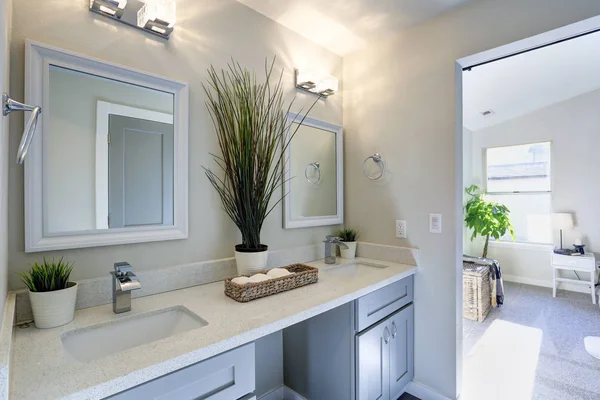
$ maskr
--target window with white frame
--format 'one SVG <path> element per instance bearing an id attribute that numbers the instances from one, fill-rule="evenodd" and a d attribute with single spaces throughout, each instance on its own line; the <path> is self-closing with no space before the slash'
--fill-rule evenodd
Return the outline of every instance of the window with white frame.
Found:
<path id="1" fill-rule="evenodd" d="M 551 216 L 552 211 L 551 196 L 552 189 L 551 142 L 535 143 L 484 149 L 484 171 L 486 179 L 486 192 L 489 199 L 505 205 L 511 210 L 510 217 L 515 230 L 516 242 L 546 244 L 552 243 Z M 507 236 L 501 240 L 513 241 Z"/>

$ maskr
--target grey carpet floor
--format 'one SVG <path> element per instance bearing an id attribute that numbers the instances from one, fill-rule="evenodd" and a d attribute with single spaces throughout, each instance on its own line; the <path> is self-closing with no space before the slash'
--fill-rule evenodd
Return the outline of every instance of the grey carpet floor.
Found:
<path id="1" fill-rule="evenodd" d="M 523 398 L 528 397 L 535 400 L 600 400 L 600 360 L 593 359 L 585 350 L 583 340 L 586 336 L 600 336 L 600 307 L 592 304 L 590 295 L 559 290 L 556 298 L 552 298 L 551 289 L 505 282 L 506 299 L 504 306 L 491 310 L 485 321 L 481 323 L 463 319 L 463 349 L 465 356 L 465 363 L 470 360 L 479 364 L 474 368 L 465 369 L 463 380 L 463 389 L 475 384 L 474 379 L 486 380 L 486 375 L 478 375 L 477 368 L 483 371 L 495 371 L 485 396 L 480 399 L 464 399 L 469 400 L 500 400 L 496 395 L 499 391 L 494 389 L 494 385 L 515 385 L 513 377 L 509 379 L 512 368 L 505 362 L 508 358 L 516 369 L 529 362 L 535 371 L 531 373 L 532 389 L 528 396 L 513 396 Z M 525 343 L 521 349 L 507 356 L 510 351 L 494 352 L 489 340 L 486 341 L 486 334 L 493 339 L 492 344 L 505 340 L 504 346 L 514 344 L 516 349 L 524 342 L 533 343 L 530 350 Z M 540 340 L 531 340 L 530 332 L 534 333 Z M 533 353 L 537 356 L 537 363 L 531 363 Z M 502 365 L 502 372 L 498 373 L 498 365 Z M 526 333 L 521 339 L 519 332 Z M 502 336 L 506 331 L 510 334 Z"/>

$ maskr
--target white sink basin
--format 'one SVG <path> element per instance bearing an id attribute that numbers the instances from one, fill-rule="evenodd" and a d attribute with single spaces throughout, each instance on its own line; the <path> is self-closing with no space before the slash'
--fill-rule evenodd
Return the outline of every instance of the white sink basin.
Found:
<path id="1" fill-rule="evenodd" d="M 363 262 L 355 262 L 347 264 L 335 265 L 325 267 L 323 270 L 325 273 L 342 276 L 351 277 L 355 277 L 361 274 L 365 274 L 373 272 L 375 270 L 379 270 L 383 269 L 388 268 L 388 266 L 379 264 Z"/>
<path id="2" fill-rule="evenodd" d="M 136 314 L 104 323 L 70 331 L 63 333 L 61 337 L 63 345 L 69 354 L 79 361 L 86 362 L 109 355 L 166 338 L 208 325 L 206 321 L 182 306 L 176 306 L 141 314 Z"/>

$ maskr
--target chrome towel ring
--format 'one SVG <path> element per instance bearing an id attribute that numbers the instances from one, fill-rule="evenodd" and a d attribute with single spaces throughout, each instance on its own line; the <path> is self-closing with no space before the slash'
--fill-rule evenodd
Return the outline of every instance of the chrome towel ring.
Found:
<path id="1" fill-rule="evenodd" d="M 321 179 L 320 163 L 317 161 L 308 164 L 305 169 L 305 177 L 306 179 L 309 183 L 314 185 L 319 183 Z M 314 169 L 317 175 L 316 180 L 309 177 L 309 169 Z"/>
<path id="2" fill-rule="evenodd" d="M 385 164 L 383 160 L 381 154 L 377 153 L 372 156 L 367 157 L 364 161 L 362 165 L 362 169 L 365 176 L 370 180 L 377 180 L 381 179 L 384 175 L 386 170 Z M 375 176 L 372 176 L 367 173 L 365 169 L 365 165 L 369 160 L 373 160 L 376 164 L 380 166 L 381 170 L 380 174 Z"/>

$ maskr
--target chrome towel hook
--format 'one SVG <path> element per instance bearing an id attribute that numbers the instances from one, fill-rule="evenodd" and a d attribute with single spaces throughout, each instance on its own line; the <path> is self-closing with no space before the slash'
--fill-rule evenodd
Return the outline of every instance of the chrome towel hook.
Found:
<path id="1" fill-rule="evenodd" d="M 6 116 L 15 111 L 31 111 L 32 113 L 26 125 L 19 145 L 17 157 L 17 163 L 22 164 L 30 146 L 36 130 L 38 118 L 41 113 L 41 107 L 27 105 L 16 101 L 10 98 L 8 94 L 3 93 L 2 97 L 3 111 L 3 115 Z"/>
<path id="2" fill-rule="evenodd" d="M 317 161 L 308 164 L 305 169 L 305 177 L 309 183 L 314 185 L 319 183 L 321 179 L 320 163 Z M 308 174 L 310 168 L 314 169 L 315 170 L 317 175 L 316 180 L 310 178 Z"/>
<path id="3" fill-rule="evenodd" d="M 362 165 L 362 169 L 365 176 L 370 180 L 377 180 L 381 179 L 384 175 L 386 170 L 385 164 L 382 157 L 379 153 L 377 153 L 372 156 L 367 157 L 364 161 Z M 375 176 L 372 176 L 367 173 L 365 169 L 365 164 L 366 164 L 368 160 L 373 160 L 376 164 L 380 166 L 381 170 L 380 174 Z"/>

